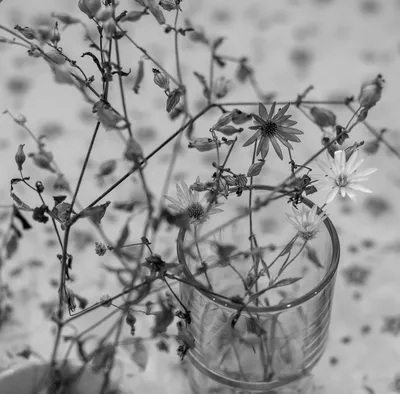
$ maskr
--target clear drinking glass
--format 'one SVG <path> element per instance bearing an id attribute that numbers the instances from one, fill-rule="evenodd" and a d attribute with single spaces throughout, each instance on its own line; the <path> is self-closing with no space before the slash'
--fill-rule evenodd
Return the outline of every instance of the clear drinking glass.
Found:
<path id="1" fill-rule="evenodd" d="M 195 340 L 195 346 L 188 354 L 189 365 L 188 370 L 191 386 L 196 394 L 226 394 L 263 393 L 286 394 L 293 393 L 310 394 L 312 385 L 311 372 L 323 353 L 327 338 L 336 272 L 339 260 L 339 239 L 332 223 L 327 217 L 321 225 L 316 237 L 306 242 L 296 235 L 296 230 L 285 218 L 285 213 L 292 213 L 286 197 L 277 199 L 253 214 L 253 232 L 256 236 L 260 253 L 247 253 L 240 255 L 238 251 L 250 249 L 248 216 L 230 226 L 207 237 L 211 230 L 235 216 L 237 209 L 228 203 L 223 206 L 224 212 L 212 215 L 206 223 L 193 226 L 190 231 L 180 230 L 177 246 L 178 257 L 183 267 L 183 278 L 190 284 L 180 283 L 181 302 L 191 311 L 192 320 L 188 327 Z M 269 275 L 263 275 L 252 289 L 253 293 L 267 288 L 271 277 L 279 277 L 282 285 L 267 291 L 255 301 L 241 308 L 237 295 L 242 301 L 253 276 L 267 265 Z M 230 257 L 221 262 L 221 246 L 230 245 Z M 266 186 L 256 186 L 254 197 L 264 198 Z M 262 253 L 265 265 L 261 261 L 255 273 L 253 257 Z M 304 203 L 310 208 L 314 205 L 310 200 L 304 199 Z M 282 265 L 291 262 L 284 271 L 280 272 Z M 206 275 L 203 262 L 207 263 Z"/>

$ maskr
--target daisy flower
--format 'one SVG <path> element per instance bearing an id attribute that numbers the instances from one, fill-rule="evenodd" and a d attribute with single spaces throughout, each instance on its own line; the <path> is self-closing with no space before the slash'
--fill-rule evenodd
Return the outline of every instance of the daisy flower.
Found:
<path id="1" fill-rule="evenodd" d="M 316 237 L 320 224 L 328 217 L 323 211 L 321 214 L 317 214 L 317 205 L 313 205 L 312 209 L 310 210 L 303 205 L 298 209 L 292 207 L 294 215 L 287 215 L 288 219 L 298 232 L 298 234 L 303 240 L 307 241 L 312 239 Z"/>
<path id="2" fill-rule="evenodd" d="M 215 208 L 221 204 L 213 204 L 209 210 L 208 207 L 209 203 L 207 200 L 205 194 L 201 201 L 199 199 L 199 192 L 191 190 L 185 182 L 182 179 L 181 182 L 176 184 L 177 196 L 177 200 L 168 196 L 164 197 L 171 203 L 167 206 L 176 213 L 187 213 L 191 224 L 198 224 L 207 220 L 209 216 L 218 212 L 223 210 Z M 200 182 L 199 178 L 197 178 L 196 183 Z"/>
<path id="3" fill-rule="evenodd" d="M 295 134 L 303 134 L 303 132 L 297 129 L 291 127 L 298 123 L 290 119 L 291 115 L 285 115 L 288 109 L 290 104 L 287 104 L 274 115 L 276 103 L 272 104 L 269 114 L 266 108 L 262 103 L 259 103 L 259 116 L 255 114 L 252 114 L 254 126 L 249 127 L 257 132 L 245 142 L 244 147 L 251 145 L 259 138 L 259 143 L 257 147 L 256 155 L 261 153 L 262 159 L 265 159 L 269 150 L 269 143 L 271 142 L 278 157 L 282 160 L 283 156 L 281 148 L 278 142 L 290 149 L 294 149 L 293 148 L 289 141 L 294 142 L 300 142 L 300 139 Z"/>
<path id="4" fill-rule="evenodd" d="M 354 201 L 356 201 L 355 191 L 361 191 L 367 193 L 371 193 L 371 190 L 363 186 L 360 182 L 367 180 L 367 176 L 378 170 L 375 168 L 371 168 L 361 171 L 358 170 L 364 159 L 359 159 L 357 162 L 358 153 L 357 149 L 346 161 L 346 154 L 344 150 L 337 150 L 334 154 L 334 158 L 327 154 L 329 164 L 316 160 L 318 164 L 325 174 L 320 176 L 319 175 L 313 176 L 317 179 L 319 179 L 318 185 L 320 190 L 331 189 L 326 198 L 326 203 L 332 202 L 339 193 L 343 198 L 347 195 Z"/>

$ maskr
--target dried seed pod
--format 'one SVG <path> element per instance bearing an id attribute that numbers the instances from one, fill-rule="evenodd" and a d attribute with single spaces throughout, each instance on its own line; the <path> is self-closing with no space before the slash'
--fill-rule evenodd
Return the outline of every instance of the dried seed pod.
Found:
<path id="1" fill-rule="evenodd" d="M 336 124 L 336 115 L 331 111 L 324 108 L 319 108 L 315 106 L 310 109 L 310 113 L 314 119 L 315 123 L 321 127 L 327 127 L 329 126 L 334 127 Z"/>
<path id="2" fill-rule="evenodd" d="M 100 10 L 101 6 L 101 1 L 99 0 L 79 0 L 78 5 L 79 9 L 84 13 L 91 19 L 95 17 L 96 13 Z"/>
<path id="3" fill-rule="evenodd" d="M 215 141 L 214 140 L 210 138 L 206 138 L 202 137 L 203 138 L 198 138 L 193 142 L 189 142 L 188 148 L 194 148 L 201 152 L 205 152 L 210 151 L 214 149 L 216 149 L 217 145 Z M 219 142 L 218 147 L 221 143 Z"/>
<path id="4" fill-rule="evenodd" d="M 154 76 L 153 80 L 156 85 L 165 90 L 169 90 L 170 80 L 169 76 L 165 73 L 155 68 L 152 69 Z"/>
<path id="5" fill-rule="evenodd" d="M 168 97 L 166 105 L 166 110 L 168 113 L 172 111 L 176 106 L 179 103 L 182 93 L 180 89 L 174 89 L 168 96 Z"/>
<path id="6" fill-rule="evenodd" d="M 381 74 L 378 74 L 376 78 L 370 81 L 368 81 L 362 84 L 358 100 L 361 106 L 365 107 L 370 108 L 376 104 L 380 100 L 383 87 L 385 81 L 384 80 Z"/>

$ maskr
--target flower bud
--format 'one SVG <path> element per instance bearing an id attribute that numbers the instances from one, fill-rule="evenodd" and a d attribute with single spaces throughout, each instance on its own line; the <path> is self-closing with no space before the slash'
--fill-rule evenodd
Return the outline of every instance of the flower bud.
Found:
<path id="1" fill-rule="evenodd" d="M 20 114 L 14 119 L 14 120 L 17 124 L 21 126 L 25 125 L 25 124 L 27 121 L 26 117 L 24 115 Z"/>
<path id="2" fill-rule="evenodd" d="M 19 171 L 22 171 L 22 165 L 25 161 L 26 160 L 26 156 L 23 150 L 24 144 L 20 144 L 16 154 L 15 156 L 15 160 Z"/>
<path id="3" fill-rule="evenodd" d="M 17 24 L 14 28 L 26 38 L 26 39 L 31 40 L 36 39 L 37 37 L 37 31 L 29 27 L 21 27 L 18 25 Z"/>
<path id="4" fill-rule="evenodd" d="M 250 177 L 256 176 L 260 174 L 261 170 L 265 163 L 265 160 L 259 160 L 259 161 L 252 164 L 249 169 L 247 173 L 247 176 Z"/>
<path id="5" fill-rule="evenodd" d="M 216 149 L 217 146 L 215 141 L 213 139 L 209 138 L 198 138 L 193 142 L 189 142 L 188 148 L 194 148 L 201 152 L 212 151 L 210 150 Z M 218 144 L 220 147 L 220 142 Z"/>
<path id="6" fill-rule="evenodd" d="M 161 88 L 165 90 L 169 90 L 170 79 L 168 75 L 166 73 L 162 72 L 155 68 L 153 68 L 154 78 L 154 83 Z"/>
<path id="7" fill-rule="evenodd" d="M 235 109 L 231 112 L 234 112 L 234 114 L 232 118 L 232 122 L 237 125 L 243 124 L 244 123 L 252 119 L 252 116 L 249 114 L 243 112 L 238 109 Z"/>
<path id="8" fill-rule="evenodd" d="M 112 39 L 116 31 L 116 25 L 114 20 L 112 19 L 107 19 L 103 24 L 103 30 L 105 37 L 106 38 L 110 40 Z"/>
<path id="9" fill-rule="evenodd" d="M 233 118 L 237 113 L 238 110 L 235 109 L 235 110 L 225 113 L 222 115 L 221 116 L 217 122 L 210 130 L 218 130 L 222 127 L 227 125 L 231 122 Z"/>
<path id="10" fill-rule="evenodd" d="M 96 14 L 96 19 L 99 21 L 104 22 L 112 18 L 113 14 L 113 8 L 111 7 L 107 7 L 100 9 Z"/>
<path id="11" fill-rule="evenodd" d="M 230 82 L 224 77 L 219 77 L 215 82 L 213 92 L 216 98 L 219 99 L 220 99 L 226 96 L 229 91 L 229 86 Z"/>
<path id="12" fill-rule="evenodd" d="M 52 31 L 50 36 L 50 40 L 53 45 L 57 46 L 59 41 L 60 41 L 60 33 L 58 27 L 58 22 L 56 22 L 54 27 Z"/>
<path id="13" fill-rule="evenodd" d="M 245 129 L 241 128 L 235 128 L 234 126 L 228 125 L 226 126 L 220 127 L 217 131 L 222 133 L 223 134 L 227 136 L 231 136 L 235 134 L 236 133 L 240 133 Z"/>
<path id="14" fill-rule="evenodd" d="M 180 89 L 174 89 L 168 96 L 167 102 L 166 105 L 166 110 L 168 113 L 172 111 L 176 106 L 179 103 L 182 93 Z"/>
<path id="15" fill-rule="evenodd" d="M 100 9 L 101 7 L 101 1 L 99 0 L 79 0 L 78 5 L 79 9 L 84 13 L 90 18 L 92 19 Z"/>
<path id="16" fill-rule="evenodd" d="M 175 10 L 179 9 L 179 6 L 180 0 L 161 0 L 159 3 L 159 4 L 164 10 L 168 11 Z"/>
<path id="17" fill-rule="evenodd" d="M 130 161 L 137 162 L 143 159 L 143 151 L 139 143 L 134 138 L 130 138 L 127 142 L 126 144 L 126 148 L 124 154 L 125 159 Z"/>
<path id="18" fill-rule="evenodd" d="M 315 123 L 321 127 L 326 127 L 330 126 L 334 127 L 336 124 L 336 115 L 331 111 L 323 108 L 319 108 L 314 106 L 310 110 L 310 112 L 315 122 Z"/>
<path id="19" fill-rule="evenodd" d="M 378 74 L 374 80 L 368 81 L 362 84 L 360 92 L 358 99 L 361 106 L 365 107 L 370 108 L 376 104 L 380 100 L 383 87 L 384 81 L 381 74 Z"/>
<path id="20" fill-rule="evenodd" d="M 75 296 L 74 292 L 70 289 L 69 288 L 65 288 L 65 301 L 68 306 L 68 310 L 69 308 L 70 312 L 74 312 L 76 308 Z"/>

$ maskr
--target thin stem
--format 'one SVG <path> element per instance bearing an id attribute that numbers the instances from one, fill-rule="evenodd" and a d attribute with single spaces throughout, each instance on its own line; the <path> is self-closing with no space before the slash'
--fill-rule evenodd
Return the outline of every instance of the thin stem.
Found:
<path id="1" fill-rule="evenodd" d="M 195 225 L 194 228 L 194 236 L 197 253 L 201 263 L 204 269 L 204 274 L 207 281 L 208 285 L 211 290 L 213 290 L 209 277 L 207 272 L 207 268 L 204 261 L 203 260 L 200 249 L 199 244 L 197 240 L 198 239 L 197 232 L 197 225 Z"/>
<path id="2" fill-rule="evenodd" d="M 71 205 L 68 217 L 70 216 L 73 210 L 74 205 L 81 186 L 82 182 L 87 166 L 97 135 L 100 125 L 100 124 L 99 120 L 96 124 L 89 147 L 87 151 L 83 166 L 82 167 L 78 181 L 74 194 L 72 198 Z"/>
<path id="3" fill-rule="evenodd" d="M 173 77 L 168 71 L 163 68 L 161 64 L 156 61 L 145 49 L 140 46 L 122 29 L 118 23 L 117 22 L 117 27 L 124 36 L 138 49 L 148 58 L 152 61 L 157 68 L 161 70 L 170 77 L 170 78 L 177 86 L 181 86 L 180 85 L 176 78 Z"/>
<path id="4" fill-rule="evenodd" d="M 191 119 L 168 138 L 156 148 L 147 156 L 143 159 L 128 172 L 117 181 L 104 192 L 84 209 L 73 218 L 77 220 L 85 210 L 94 206 L 117 187 L 122 183 L 129 177 L 138 170 L 139 166 L 141 166 L 145 163 L 156 154 L 170 142 L 173 140 L 192 123 L 195 121 L 207 112 L 214 106 L 212 105 L 206 107 L 201 111 L 193 118 Z"/>
<path id="5" fill-rule="evenodd" d="M 301 101 L 302 104 L 315 104 L 338 105 L 346 105 L 347 101 L 347 99 L 345 100 L 312 100 L 314 101 L 309 100 Z M 216 102 L 218 103 L 213 103 L 217 106 L 255 106 L 259 104 L 259 102 Z M 277 104 L 275 105 L 283 105 L 288 104 L 295 105 L 299 102 L 295 101 L 280 101 L 275 103 Z M 272 105 L 274 101 L 273 100 L 269 100 L 267 101 L 263 101 L 263 104 L 268 105 Z"/>

